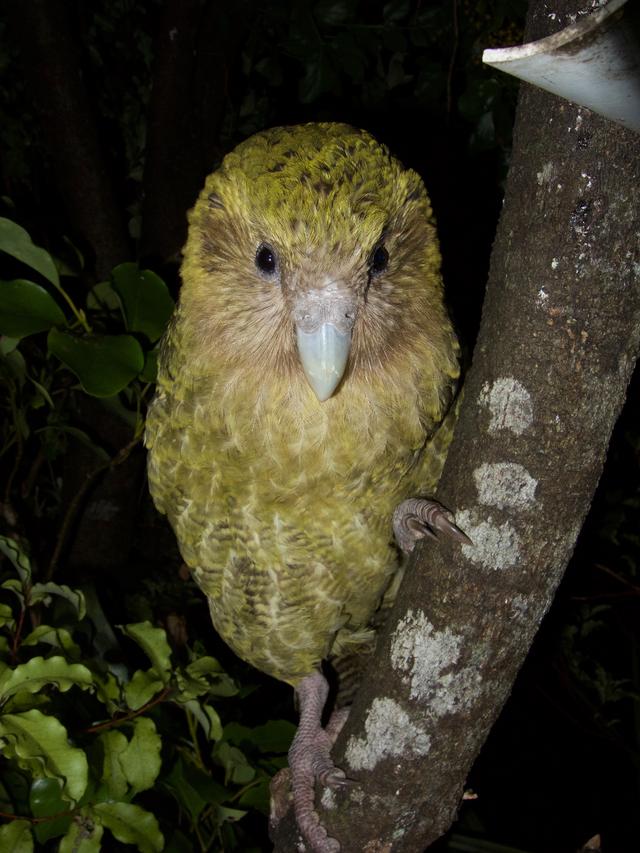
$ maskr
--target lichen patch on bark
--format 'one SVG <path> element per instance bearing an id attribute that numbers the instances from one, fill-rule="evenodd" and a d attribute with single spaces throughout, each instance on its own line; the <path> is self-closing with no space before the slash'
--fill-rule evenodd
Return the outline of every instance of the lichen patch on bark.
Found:
<path id="1" fill-rule="evenodd" d="M 489 408 L 490 420 L 488 428 L 489 432 L 494 433 L 502 429 L 507 429 L 520 436 L 529 428 L 533 420 L 533 407 L 531 397 L 525 386 L 513 377 L 500 377 L 490 384 L 486 382 L 482 387 L 479 399 L 479 405 Z"/>
<path id="2" fill-rule="evenodd" d="M 331 787 L 325 786 L 322 793 L 321 798 L 322 805 L 329 810 L 334 810 L 337 804 L 335 792 Z"/>
<path id="3" fill-rule="evenodd" d="M 474 470 L 473 475 L 477 490 L 479 503 L 500 508 L 527 509 L 535 503 L 535 493 L 538 483 L 523 466 L 517 463 L 504 462 L 506 463 L 484 463 Z"/>
<path id="4" fill-rule="evenodd" d="M 465 557 L 475 564 L 489 570 L 502 570 L 511 568 L 517 565 L 520 558 L 521 551 L 520 538 L 512 524 L 508 520 L 498 525 L 491 516 L 480 520 L 475 512 L 463 509 L 456 512 L 456 522 L 472 541 L 471 545 L 465 544 L 461 546 Z"/>
<path id="5" fill-rule="evenodd" d="M 383 759 L 409 753 L 416 755 L 426 755 L 429 751 L 431 743 L 430 737 L 410 720 L 408 715 L 397 702 L 390 698 L 384 697 L 375 699 L 372 703 L 365 721 L 365 737 L 348 739 L 345 754 L 349 766 L 355 770 L 371 770 Z"/>
<path id="6" fill-rule="evenodd" d="M 464 639 L 448 629 L 437 631 L 422 611 L 409 610 L 396 629 L 391 642 L 391 661 L 394 668 L 402 673 L 404 679 L 410 683 L 410 697 L 426 702 L 430 715 L 438 717 L 455 712 L 477 697 L 480 686 L 475 668 L 467 667 L 452 671 L 461 654 Z"/>

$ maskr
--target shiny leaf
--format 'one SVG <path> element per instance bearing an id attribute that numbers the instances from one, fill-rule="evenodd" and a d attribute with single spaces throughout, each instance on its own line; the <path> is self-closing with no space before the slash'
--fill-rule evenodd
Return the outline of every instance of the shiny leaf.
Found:
<path id="1" fill-rule="evenodd" d="M 93 808 L 94 812 L 105 827 L 107 827 L 118 841 L 135 845 L 141 853 L 161 853 L 164 846 L 164 839 L 154 815 L 133 804 L 123 803 L 98 803 Z"/>
<path id="2" fill-rule="evenodd" d="M 33 709 L 22 713 L 3 715 L 0 719 L 0 736 L 5 756 L 16 760 L 20 767 L 29 771 L 36 777 L 58 778 L 62 784 L 62 797 L 75 803 L 83 796 L 87 784 L 88 766 L 84 751 L 71 746 L 64 726 L 56 718 L 44 715 L 40 710 Z"/>
<path id="3" fill-rule="evenodd" d="M 243 753 L 237 748 L 224 741 L 217 744 L 214 754 L 225 770 L 225 783 L 231 781 L 237 784 L 245 784 L 251 781 L 255 775 L 255 769 L 251 767 Z"/>
<path id="4" fill-rule="evenodd" d="M 31 785 L 29 796 L 29 801 L 32 815 L 37 818 L 45 817 L 50 819 L 39 823 L 34 826 L 34 833 L 37 839 L 41 844 L 66 832 L 71 822 L 71 816 L 60 814 L 68 810 L 68 804 L 61 798 L 61 786 L 59 780 L 52 778 L 41 778 L 35 780 Z M 59 817 L 52 817 L 59 814 Z"/>
<path id="5" fill-rule="evenodd" d="M 76 611 L 78 621 L 83 619 L 86 612 L 84 597 L 83 593 L 79 590 L 70 588 L 67 585 L 49 582 L 33 584 L 30 594 L 30 603 L 33 604 L 41 602 L 48 606 L 51 601 L 51 596 L 58 596 L 70 602 Z"/>
<path id="6" fill-rule="evenodd" d="M 11 696 L 19 691 L 30 693 L 35 693 L 48 684 L 54 684 L 63 693 L 75 685 L 83 689 L 91 688 L 93 681 L 91 672 L 82 664 L 68 663 L 62 656 L 56 656 L 46 659 L 40 656 L 33 658 L 29 661 L 14 668 L 0 677 L 0 700 L 4 702 Z"/>
<path id="7" fill-rule="evenodd" d="M 68 656 L 75 657 L 79 657 L 81 653 L 80 647 L 74 641 L 71 634 L 67 629 L 60 627 L 54 627 L 46 625 L 39 625 L 22 640 L 22 646 L 32 646 L 41 643 L 53 646 L 62 649 Z"/>
<path id="8" fill-rule="evenodd" d="M 94 819 L 92 809 L 87 808 L 74 818 L 59 846 L 58 853 L 99 853 L 102 849 L 101 842 L 104 830 L 100 822 Z"/>
<path id="9" fill-rule="evenodd" d="M 0 333 L 18 339 L 35 333 L 47 330 L 57 325 L 66 325 L 66 320 L 62 311 L 53 298 L 43 287 L 30 281 L 21 279 L 10 281 L 0 281 Z"/>
<path id="10" fill-rule="evenodd" d="M 23 583 L 28 583 L 31 578 L 31 569 L 30 560 L 16 540 L 4 536 L 0 536 L 0 552 L 7 556 L 18 572 L 20 579 Z"/>
<path id="11" fill-rule="evenodd" d="M 77 376 L 86 392 L 97 397 L 107 397 L 116 394 L 128 385 L 142 369 L 144 365 L 144 356 L 140 345 L 132 336 L 124 335 L 100 336 L 102 335 L 80 336 L 60 331 L 54 328 L 48 333 L 48 349 L 55 355 Z"/>
<path id="12" fill-rule="evenodd" d="M 15 223 L 5 218 L 0 218 L 0 249 L 35 270 L 57 287 L 59 287 L 59 276 L 52 258 L 45 250 L 34 245 L 27 231 Z"/>
<path id="13" fill-rule="evenodd" d="M 121 799 L 126 794 L 128 786 L 127 780 L 120 760 L 128 747 L 128 740 L 122 732 L 115 730 L 104 731 L 99 736 L 99 741 L 103 749 L 104 758 L 101 779 L 105 784 L 112 799 Z"/>
<path id="14" fill-rule="evenodd" d="M 130 682 L 126 684 L 124 691 L 125 699 L 130 710 L 137 710 L 143 706 L 148 702 L 158 693 L 163 689 L 164 683 L 154 670 L 144 671 L 138 670 L 134 674 Z"/>
<path id="15" fill-rule="evenodd" d="M 30 822 L 25 820 L 13 820 L 0 827 L 0 850 L 12 853 L 32 853 L 34 848 Z"/>
<path id="16" fill-rule="evenodd" d="M 121 626 L 121 630 L 141 647 L 149 659 L 156 674 L 163 679 L 163 684 L 168 682 L 171 671 L 171 650 L 166 638 L 164 629 L 155 627 L 148 621 Z"/>
<path id="17" fill-rule="evenodd" d="M 161 769 L 161 761 L 160 754 L 162 743 L 152 719 L 146 717 L 140 717 L 134 720 L 134 730 L 133 735 L 126 748 L 119 757 L 120 762 L 126 778 L 135 793 L 151 788 L 154 784 Z"/>
<path id="18" fill-rule="evenodd" d="M 165 282 L 150 270 L 141 270 L 135 263 L 123 263 L 112 270 L 113 286 L 123 302 L 128 330 L 144 334 L 153 344 L 163 333 L 175 307 Z"/>

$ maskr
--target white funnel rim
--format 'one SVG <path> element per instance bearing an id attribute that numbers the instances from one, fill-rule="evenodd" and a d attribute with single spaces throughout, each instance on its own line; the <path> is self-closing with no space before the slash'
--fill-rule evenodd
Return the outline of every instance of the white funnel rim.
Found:
<path id="1" fill-rule="evenodd" d="M 483 50 L 482 61 L 487 64 L 496 66 L 503 62 L 508 62 L 520 59 L 526 59 L 541 54 L 549 54 L 574 41 L 578 41 L 586 36 L 617 12 L 626 4 L 628 0 L 610 0 L 607 4 L 595 10 L 584 16 L 578 21 L 547 37 L 521 45 L 504 48 L 492 48 Z"/>

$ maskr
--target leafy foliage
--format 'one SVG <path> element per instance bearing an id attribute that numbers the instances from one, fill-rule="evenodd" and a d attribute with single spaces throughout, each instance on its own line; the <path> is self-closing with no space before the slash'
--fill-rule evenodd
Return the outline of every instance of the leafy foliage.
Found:
<path id="1" fill-rule="evenodd" d="M 52 579 L 51 564 L 41 569 L 12 510 L 14 466 L 10 471 L 4 515 L 13 529 L 0 538 L 0 743 L 3 760 L 0 810 L 7 821 L 0 829 L 1 849 L 32 851 L 35 845 L 54 844 L 57 851 L 97 851 L 121 842 L 145 853 L 164 850 L 245 849 L 241 820 L 249 810 L 267 813 L 269 778 L 282 764 L 295 727 L 278 719 L 254 729 L 222 722 L 218 708 L 238 695 L 239 687 L 218 660 L 199 645 L 171 644 L 166 629 L 145 619 L 112 626 L 94 594 Z M 131 445 L 139 443 L 143 423 L 142 406 L 155 371 L 152 356 L 174 304 L 160 277 L 131 263 L 115 268 L 111 280 L 93 287 L 81 308 L 61 278 L 53 258 L 14 223 L 0 219 L 0 248 L 38 279 L 15 278 L 0 283 L 0 330 L 3 343 L 0 380 L 5 387 L 9 416 L 3 437 L 5 453 L 35 440 L 53 461 L 61 441 L 80 438 L 92 450 L 100 471 L 115 464 L 112 455 L 73 423 L 73 409 L 67 402 L 90 395 L 116 403 L 131 432 Z"/>
<path id="2" fill-rule="evenodd" d="M 293 726 L 277 717 L 271 692 L 260 720 L 246 718 L 252 676 L 230 679 L 235 662 L 215 645 L 202 602 L 187 584 L 168 580 L 165 542 L 150 556 L 147 576 L 126 565 L 95 583 L 84 566 L 75 580 L 68 550 L 79 522 L 96 508 L 87 499 L 97 481 L 124 468 L 136 454 L 155 371 L 158 336 L 170 309 L 169 293 L 155 273 L 130 263 L 115 267 L 109 280 L 96 282 L 69 235 L 86 249 L 82 236 L 70 230 L 68 186 L 53 186 L 50 141 L 39 127 L 36 107 L 6 7 L 0 14 L 0 134 L 4 213 L 27 223 L 47 252 L 11 220 L 0 220 L 0 388 L 1 553 L 0 630 L 1 682 L 9 693 L 3 710 L 1 811 L 13 818 L 0 827 L 0 850 L 31 851 L 36 846 L 82 853 L 121 844 L 151 844 L 155 832 L 133 809 L 142 809 L 157 822 L 167 851 L 260 849 L 265 821 L 254 831 L 250 812 L 267 813 L 267 777 L 282 764 Z M 465 335 L 471 341 L 479 304 L 509 150 L 516 84 L 481 65 L 482 48 L 520 43 L 525 0 L 409 2 L 405 0 L 278 0 L 252 5 L 238 50 L 225 67 L 225 87 L 205 91 L 193 132 L 214 135 L 219 154 L 264 126 L 310 120 L 343 120 L 370 129 L 427 178 L 439 223 L 447 283 Z M 564 823 L 605 820 L 589 803 L 602 778 L 612 800 L 606 819 L 622 828 L 637 808 L 639 657 L 638 631 L 638 382 L 623 426 L 613 444 L 612 462 L 565 585 L 502 720 L 514 741 L 506 751 L 489 742 L 472 782 L 481 796 L 465 805 L 450 850 L 505 850 L 490 837 L 520 841 L 546 829 L 534 849 L 560 845 L 549 802 L 561 803 Z M 156 0 L 97 0 L 72 4 L 81 74 L 96 108 L 96 122 L 134 254 L 140 233 L 145 162 L 166 139 L 146 116 L 156 61 L 153 40 L 169 4 Z M 206 76 L 199 58 L 218 53 L 206 29 L 189 71 L 194 83 Z M 189 609 L 190 644 L 171 621 L 179 609 Z M 109 427 L 100 433 L 83 414 L 88 402 Z M 47 721 L 29 740 L 34 711 Z M 614 766 L 598 755 L 598 747 L 623 758 Z M 570 740 L 580 744 L 580 756 L 565 757 Z M 84 772 L 87 788 L 75 805 L 68 785 L 78 795 Z M 119 499 L 136 488 L 130 479 L 120 488 Z M 147 840 L 133 834 L 132 822 L 145 828 Z M 219 124 L 207 122 L 208 111 L 223 115 Z M 201 165 L 208 172 L 216 163 L 208 153 Z M 514 754 L 521 783 L 513 786 Z M 202 619 L 194 626 L 195 599 Z M 212 3 L 201 3 L 202 20 Z"/>

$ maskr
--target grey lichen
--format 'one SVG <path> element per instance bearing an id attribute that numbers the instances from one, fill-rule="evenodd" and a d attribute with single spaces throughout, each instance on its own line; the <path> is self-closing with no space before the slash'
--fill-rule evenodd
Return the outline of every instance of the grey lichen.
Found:
<path id="1" fill-rule="evenodd" d="M 410 697 L 426 702 L 430 715 L 438 717 L 455 712 L 476 698 L 480 687 L 475 667 L 464 667 L 454 672 L 450 671 L 459 660 L 464 639 L 447 629 L 437 631 L 423 612 L 410 610 L 398 625 L 392 638 L 391 661 L 394 668 L 405 674 L 405 679 L 410 683 Z"/>
<path id="2" fill-rule="evenodd" d="M 486 383 L 482 388 L 479 400 L 479 404 L 484 407 L 488 407 L 490 415 L 489 432 L 493 433 L 503 429 L 507 429 L 519 435 L 525 432 L 533 422 L 533 409 L 531 397 L 525 386 L 513 377 L 504 377 L 496 379 L 492 384 Z"/>
<path id="3" fill-rule="evenodd" d="M 324 808 L 328 810 L 334 810 L 337 804 L 335 792 L 331 787 L 325 786 L 322 792 L 321 798 L 321 802 Z"/>
<path id="4" fill-rule="evenodd" d="M 383 759 L 401 755 L 409 752 L 415 755 L 426 755 L 430 748 L 430 736 L 412 723 L 408 715 L 397 702 L 390 698 L 384 697 L 373 700 L 365 721 L 365 738 L 352 737 L 347 744 L 345 755 L 349 766 L 354 770 L 371 770 Z"/>
<path id="5" fill-rule="evenodd" d="M 474 479 L 478 493 L 478 500 L 482 504 L 499 508 L 525 509 L 530 508 L 535 501 L 535 493 L 538 483 L 521 464 L 506 462 L 504 463 L 485 463 L 479 466 L 473 473 Z"/>
<path id="6" fill-rule="evenodd" d="M 464 556 L 475 564 L 479 565 L 488 570 L 501 570 L 508 569 L 518 564 L 521 552 L 520 538 L 516 530 L 508 520 L 498 525 L 491 516 L 480 520 L 475 512 L 463 509 L 456 512 L 456 521 L 459 527 L 464 530 L 474 544 L 470 545 L 465 544 L 461 546 Z"/>

